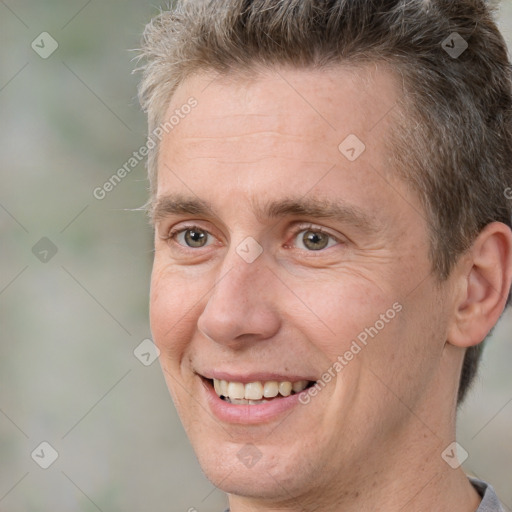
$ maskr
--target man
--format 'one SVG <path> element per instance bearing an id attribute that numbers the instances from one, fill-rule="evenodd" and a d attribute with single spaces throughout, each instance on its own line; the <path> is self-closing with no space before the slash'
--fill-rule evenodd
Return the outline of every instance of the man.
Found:
<path id="1" fill-rule="evenodd" d="M 151 199 L 148 207 L 155 227 L 155 256 L 151 288 L 151 327 L 168 387 L 206 476 L 229 495 L 231 512 L 260 511 L 502 511 L 492 486 L 467 478 L 456 459 L 455 414 L 475 374 L 482 342 L 507 306 L 512 277 L 511 203 L 505 192 L 512 182 L 511 81 L 505 44 L 483 0 L 451 0 L 185 0 L 152 21 L 145 30 L 140 98 L 149 118 Z"/>

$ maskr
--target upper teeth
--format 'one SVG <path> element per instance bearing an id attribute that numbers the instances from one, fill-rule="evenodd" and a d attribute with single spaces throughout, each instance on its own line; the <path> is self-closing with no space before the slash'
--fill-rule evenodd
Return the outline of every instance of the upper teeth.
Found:
<path id="1" fill-rule="evenodd" d="M 245 384 L 238 382 L 230 382 L 223 380 L 213 379 L 214 388 L 218 396 L 223 396 L 232 399 L 260 400 L 264 397 L 269 398 L 275 397 L 279 394 L 285 397 L 290 395 L 293 392 L 297 393 L 305 389 L 308 384 L 308 380 L 303 380 L 295 382 L 285 381 L 280 382 L 276 381 L 256 382 L 252 382 Z"/>

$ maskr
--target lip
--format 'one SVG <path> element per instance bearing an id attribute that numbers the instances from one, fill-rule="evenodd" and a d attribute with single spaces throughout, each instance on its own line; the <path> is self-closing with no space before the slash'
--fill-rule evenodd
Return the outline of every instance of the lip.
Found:
<path id="1" fill-rule="evenodd" d="M 201 377 L 211 380 L 214 379 L 245 384 L 255 382 L 263 382 L 272 381 L 283 382 L 288 381 L 292 383 L 304 380 L 316 382 L 318 379 L 310 376 L 287 375 L 265 372 L 260 372 L 237 374 L 227 372 L 217 371 L 210 371 L 212 372 L 198 373 Z"/>
<path id="2" fill-rule="evenodd" d="M 221 399 L 214 390 L 212 385 L 206 382 L 204 378 L 200 378 L 206 401 L 212 413 L 220 420 L 227 423 L 237 424 L 252 425 L 267 423 L 278 418 L 286 412 L 294 408 L 302 405 L 299 400 L 302 394 L 307 393 L 307 389 L 295 394 L 269 401 L 259 405 L 238 405 L 229 403 Z M 250 380 L 246 382 L 254 382 Z"/>

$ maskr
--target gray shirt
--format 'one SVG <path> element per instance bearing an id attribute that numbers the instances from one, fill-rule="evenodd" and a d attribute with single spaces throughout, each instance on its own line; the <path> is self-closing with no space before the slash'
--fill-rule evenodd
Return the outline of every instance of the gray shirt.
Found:
<path id="1" fill-rule="evenodd" d="M 484 482 L 478 480 L 470 477 L 470 480 L 473 485 L 482 498 L 481 504 L 477 510 L 477 512 L 505 512 L 503 507 L 500 503 L 498 498 L 493 488 L 489 485 Z"/>
<path id="2" fill-rule="evenodd" d="M 481 504 L 480 505 L 476 512 L 505 512 L 504 508 L 500 503 L 496 494 L 493 488 L 488 484 L 482 481 L 473 478 L 469 478 L 470 481 L 482 498 Z M 228 508 L 225 512 L 229 512 Z"/>

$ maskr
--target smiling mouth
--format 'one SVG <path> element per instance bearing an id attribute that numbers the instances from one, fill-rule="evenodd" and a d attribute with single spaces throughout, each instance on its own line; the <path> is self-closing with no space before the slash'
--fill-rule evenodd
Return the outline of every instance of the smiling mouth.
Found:
<path id="1" fill-rule="evenodd" d="M 220 399 L 228 403 L 239 405 L 257 405 L 291 396 L 312 387 L 315 383 L 314 381 L 302 380 L 294 382 L 286 381 L 257 381 L 244 384 L 239 382 L 230 382 L 225 380 L 211 379 L 206 379 L 207 383 L 214 388 L 215 392 Z"/>

